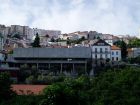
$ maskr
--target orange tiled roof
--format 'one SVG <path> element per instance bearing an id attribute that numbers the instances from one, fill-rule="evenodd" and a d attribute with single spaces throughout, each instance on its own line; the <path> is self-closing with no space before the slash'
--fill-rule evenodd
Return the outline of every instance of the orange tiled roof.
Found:
<path id="1" fill-rule="evenodd" d="M 14 91 L 19 95 L 24 95 L 33 94 L 37 95 L 43 91 L 43 89 L 47 86 L 45 85 L 11 85 L 12 90 Z"/>
<path id="2" fill-rule="evenodd" d="M 122 49 L 114 45 L 112 47 L 111 45 L 111 50 L 120 50 Z"/>

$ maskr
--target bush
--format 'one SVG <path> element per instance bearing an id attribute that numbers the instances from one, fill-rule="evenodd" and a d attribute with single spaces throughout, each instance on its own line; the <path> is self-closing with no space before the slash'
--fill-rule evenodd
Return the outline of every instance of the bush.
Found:
<path id="1" fill-rule="evenodd" d="M 14 94 L 13 90 L 12 92 L 10 85 L 11 86 L 10 76 L 9 73 L 0 73 L 0 102 L 3 100 L 7 100 L 11 98 Z"/>

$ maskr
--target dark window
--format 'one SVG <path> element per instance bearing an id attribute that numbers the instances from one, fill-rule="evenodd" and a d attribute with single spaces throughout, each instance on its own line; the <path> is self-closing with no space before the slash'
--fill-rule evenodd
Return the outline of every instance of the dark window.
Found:
<path id="1" fill-rule="evenodd" d="M 112 57 L 112 61 L 114 61 L 114 57 Z"/>
<path id="2" fill-rule="evenodd" d="M 102 53 L 102 48 L 100 48 L 100 52 Z"/>
<path id="3" fill-rule="evenodd" d="M 118 57 L 116 57 L 117 62 L 118 61 Z"/>
<path id="4" fill-rule="evenodd" d="M 97 48 L 95 48 L 95 52 L 97 52 Z"/>
<path id="5" fill-rule="evenodd" d="M 95 54 L 95 58 L 97 59 L 97 54 Z"/>
<path id="6" fill-rule="evenodd" d="M 100 58 L 103 58 L 101 53 Z"/>

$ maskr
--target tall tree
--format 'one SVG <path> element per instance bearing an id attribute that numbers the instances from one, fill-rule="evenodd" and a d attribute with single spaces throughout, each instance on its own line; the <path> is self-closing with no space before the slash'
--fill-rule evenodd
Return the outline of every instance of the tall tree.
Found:
<path id="1" fill-rule="evenodd" d="M 114 43 L 115 45 L 121 48 L 121 56 L 123 60 L 125 60 L 127 56 L 127 44 L 122 40 L 123 41 L 118 41 Z"/>
<path id="2" fill-rule="evenodd" d="M 12 98 L 10 97 L 14 94 L 13 93 L 10 86 L 11 85 L 10 76 L 8 73 L 0 73 L 0 103 L 2 100 L 6 100 L 10 98 Z"/>
<path id="3" fill-rule="evenodd" d="M 33 47 L 40 47 L 40 38 L 37 32 L 36 35 L 34 42 L 32 44 Z"/>

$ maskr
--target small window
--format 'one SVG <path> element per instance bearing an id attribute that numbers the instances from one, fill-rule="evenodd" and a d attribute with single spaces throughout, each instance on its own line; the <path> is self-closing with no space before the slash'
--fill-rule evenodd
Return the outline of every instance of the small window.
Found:
<path id="1" fill-rule="evenodd" d="M 118 55 L 118 51 L 117 50 L 116 55 Z"/>
<path id="2" fill-rule="evenodd" d="M 95 58 L 97 59 L 97 54 L 95 54 Z"/>
<path id="3" fill-rule="evenodd" d="M 105 54 L 105 58 L 107 58 L 107 54 Z"/>
<path id="4" fill-rule="evenodd" d="M 112 55 L 114 55 L 114 52 L 112 52 Z"/>
<path id="5" fill-rule="evenodd" d="M 112 57 L 112 61 L 114 61 L 114 57 Z"/>
<path id="6" fill-rule="evenodd" d="M 103 45 L 105 44 L 103 43 L 98 43 L 98 45 L 102 46 Z"/>
<path id="7" fill-rule="evenodd" d="M 100 58 L 103 58 L 101 53 Z"/>
<path id="8" fill-rule="evenodd" d="M 117 62 L 118 61 L 118 57 L 116 57 Z"/>
<path id="9" fill-rule="evenodd" d="M 102 48 L 100 48 L 100 52 L 102 53 Z"/>
<path id="10" fill-rule="evenodd" d="M 97 52 L 97 48 L 95 48 L 95 52 Z"/>

